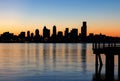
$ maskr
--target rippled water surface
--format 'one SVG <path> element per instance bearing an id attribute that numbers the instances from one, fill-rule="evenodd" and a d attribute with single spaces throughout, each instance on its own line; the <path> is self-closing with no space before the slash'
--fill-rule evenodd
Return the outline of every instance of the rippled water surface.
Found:
<path id="1" fill-rule="evenodd" d="M 93 79 L 95 72 L 95 56 L 92 51 L 92 44 L 36 44 L 32 43 L 34 44 L 0 44 L 0 81 L 93 81 Z M 104 64 L 103 67 L 102 71 L 104 74 L 104 66 L 105 68 Z M 104 54 L 102 57 L 104 63 Z M 117 62 L 116 61 L 115 66 L 117 66 Z M 116 72 L 115 74 L 118 72 L 114 71 Z M 117 58 L 116 59 L 117 61 Z"/>

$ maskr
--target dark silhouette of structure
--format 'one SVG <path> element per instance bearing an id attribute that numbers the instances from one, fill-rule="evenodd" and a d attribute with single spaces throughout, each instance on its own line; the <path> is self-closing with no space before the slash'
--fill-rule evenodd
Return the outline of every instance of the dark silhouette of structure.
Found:
<path id="1" fill-rule="evenodd" d="M 69 28 L 66 28 L 65 31 L 65 37 L 68 38 L 69 36 Z"/>
<path id="2" fill-rule="evenodd" d="M 53 29 L 52 40 L 51 40 L 54 44 L 56 42 L 57 38 L 56 39 L 57 35 L 57 30 L 55 25 L 54 24 Z"/>
<path id="3" fill-rule="evenodd" d="M 93 46 L 93 53 L 94 53 L 96 57 L 95 60 L 96 58 L 95 63 L 95 70 L 96 68 L 95 72 L 94 81 L 114 81 L 115 77 L 114 79 L 114 56 L 117 55 L 118 55 L 118 81 L 120 81 L 120 45 L 115 43 L 94 43 Z M 102 61 L 101 54 L 104 54 L 106 57 L 105 61 L 106 59 L 105 68 L 106 68 L 105 71 L 105 77 L 103 78 L 101 74 L 101 70 L 103 65 Z"/>
<path id="4" fill-rule="evenodd" d="M 21 32 L 18 37 L 19 37 L 20 42 L 24 42 L 25 40 L 25 32 Z"/>
<path id="5" fill-rule="evenodd" d="M 2 42 L 6 42 L 4 43 L 9 42 L 14 40 L 11 39 L 15 39 L 13 37 L 13 33 L 5 32 L 2 34 L 1 33 L 0 41 Z"/>
<path id="6" fill-rule="evenodd" d="M 35 32 L 34 42 L 38 43 L 41 42 L 40 38 L 39 29 L 36 29 Z"/>
<path id="7" fill-rule="evenodd" d="M 45 42 L 49 42 L 50 36 L 50 30 L 46 28 L 46 25 L 43 30 L 43 41 Z"/>
<path id="8" fill-rule="evenodd" d="M 27 31 L 27 41 L 30 42 L 31 41 L 30 32 L 31 31 Z"/>
<path id="9" fill-rule="evenodd" d="M 0 43 L 86 43 L 101 42 L 107 43 L 116 42 L 120 42 L 120 38 L 119 37 L 115 37 L 107 36 L 101 33 L 99 34 L 90 33 L 87 37 L 87 23 L 88 22 L 84 21 L 82 26 L 81 28 L 81 32 L 78 36 L 78 29 L 74 28 L 71 30 L 68 29 L 70 28 L 65 28 L 64 34 L 62 31 L 58 31 L 57 33 L 57 27 L 55 25 L 53 26 L 52 35 L 50 35 L 50 29 L 49 29 L 45 26 L 44 25 L 43 31 L 43 35 L 40 35 L 39 29 L 37 29 L 35 30 L 35 34 L 32 32 L 31 34 L 30 31 L 27 31 L 27 36 L 25 31 L 21 32 L 20 33 L 18 36 L 13 34 L 14 33 L 4 32 L 4 33 L 0 35 Z"/>
<path id="10" fill-rule="evenodd" d="M 57 33 L 57 30 L 55 24 L 53 27 L 53 37 L 56 37 Z"/>
<path id="11" fill-rule="evenodd" d="M 62 31 L 58 31 L 57 40 L 60 44 L 63 40 L 63 32 Z"/>
<path id="12" fill-rule="evenodd" d="M 82 42 L 85 42 L 87 37 L 87 21 L 86 23 L 84 20 L 83 25 L 81 28 L 81 38 Z"/>
<path id="13" fill-rule="evenodd" d="M 37 37 L 41 36 L 39 34 L 39 29 L 36 29 L 35 32 L 35 36 L 39 36 Z"/>
<path id="14" fill-rule="evenodd" d="M 72 29 L 70 34 L 70 38 L 71 38 L 70 42 L 78 42 L 78 29 Z"/>
<path id="15" fill-rule="evenodd" d="M 65 34 L 64 37 L 64 42 L 66 43 L 70 42 L 69 39 L 70 41 L 70 37 L 69 28 L 66 28 L 64 34 Z"/>
<path id="16" fill-rule="evenodd" d="M 27 37 L 30 38 L 30 31 L 27 31 Z"/>

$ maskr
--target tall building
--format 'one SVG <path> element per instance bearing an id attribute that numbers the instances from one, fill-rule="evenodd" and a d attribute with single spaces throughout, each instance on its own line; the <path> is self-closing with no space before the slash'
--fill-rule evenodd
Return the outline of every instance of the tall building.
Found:
<path id="1" fill-rule="evenodd" d="M 71 30 L 70 35 L 70 42 L 78 42 L 78 29 L 75 28 Z"/>
<path id="2" fill-rule="evenodd" d="M 70 35 L 71 33 L 71 38 L 78 38 L 78 29 L 72 29 Z"/>
<path id="3" fill-rule="evenodd" d="M 68 37 L 69 32 L 69 28 L 66 28 L 65 33 L 65 37 Z"/>
<path id="4" fill-rule="evenodd" d="M 57 37 L 57 39 L 58 37 L 57 42 L 59 42 L 59 43 L 63 41 L 63 32 L 62 31 L 58 31 Z"/>
<path id="5" fill-rule="evenodd" d="M 31 38 L 35 37 L 34 36 L 34 33 L 31 33 Z"/>
<path id="6" fill-rule="evenodd" d="M 7 42 L 11 41 L 12 38 L 13 40 L 13 35 L 14 37 L 13 33 L 5 32 L 2 34 L 1 35 L 1 41 L 3 42 Z"/>
<path id="7" fill-rule="evenodd" d="M 49 38 L 50 36 L 50 30 L 46 28 L 46 25 L 43 29 L 43 38 Z"/>
<path id="8" fill-rule="evenodd" d="M 56 36 L 56 26 L 54 24 L 53 29 L 53 36 Z"/>
<path id="9" fill-rule="evenodd" d="M 86 40 L 87 34 L 87 22 L 85 21 L 84 20 L 83 25 L 81 28 L 81 38 L 83 42 Z"/>
<path id="10" fill-rule="evenodd" d="M 37 43 L 41 41 L 39 31 L 37 28 L 35 31 L 35 34 L 34 41 Z"/>
<path id="11" fill-rule="evenodd" d="M 35 36 L 40 36 L 39 33 L 39 29 L 36 29 L 35 32 Z"/>
<path id="12" fill-rule="evenodd" d="M 27 36 L 29 39 L 30 35 L 30 31 L 27 31 Z"/>
<path id="13" fill-rule="evenodd" d="M 25 38 L 25 32 L 21 32 L 19 35 L 20 38 L 23 39 Z"/>
<path id="14" fill-rule="evenodd" d="M 27 40 L 29 43 L 31 39 L 30 36 L 30 31 L 27 31 Z"/>
<path id="15" fill-rule="evenodd" d="M 58 32 L 58 36 L 59 38 L 63 37 L 63 32 L 61 31 Z"/>

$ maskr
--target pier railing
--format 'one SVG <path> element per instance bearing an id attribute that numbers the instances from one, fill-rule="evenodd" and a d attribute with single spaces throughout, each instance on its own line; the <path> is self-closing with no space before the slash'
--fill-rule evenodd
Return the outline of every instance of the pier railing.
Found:
<path id="1" fill-rule="evenodd" d="M 93 43 L 93 47 L 92 45 L 93 49 L 102 49 L 111 47 L 115 48 L 120 47 L 120 43 Z"/>

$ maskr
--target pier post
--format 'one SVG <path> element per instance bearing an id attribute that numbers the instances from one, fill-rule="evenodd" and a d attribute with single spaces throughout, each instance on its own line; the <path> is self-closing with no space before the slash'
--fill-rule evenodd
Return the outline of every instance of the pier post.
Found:
<path id="1" fill-rule="evenodd" d="M 114 81 L 114 54 L 106 54 L 106 81 Z"/>
<path id="2" fill-rule="evenodd" d="M 96 58 L 95 61 L 96 63 L 95 63 L 95 75 L 96 75 L 96 81 L 100 80 L 101 77 L 101 69 L 102 69 L 102 66 L 101 63 L 99 63 L 99 56 L 100 56 L 100 54 L 96 54 L 95 56 L 97 57 L 95 57 Z M 100 64 L 100 65 L 99 65 Z"/>
<path id="3" fill-rule="evenodd" d="M 96 74 L 96 79 L 98 79 L 98 54 L 96 54 L 95 57 L 95 74 L 96 72 L 95 76 Z"/>
<path id="4" fill-rule="evenodd" d="M 95 65 L 98 65 L 98 54 L 95 54 L 96 58 L 95 56 L 96 61 L 95 59 Z"/>
<path id="5" fill-rule="evenodd" d="M 101 56 L 102 55 L 98 54 L 100 65 L 101 67 L 103 65 Z"/>

